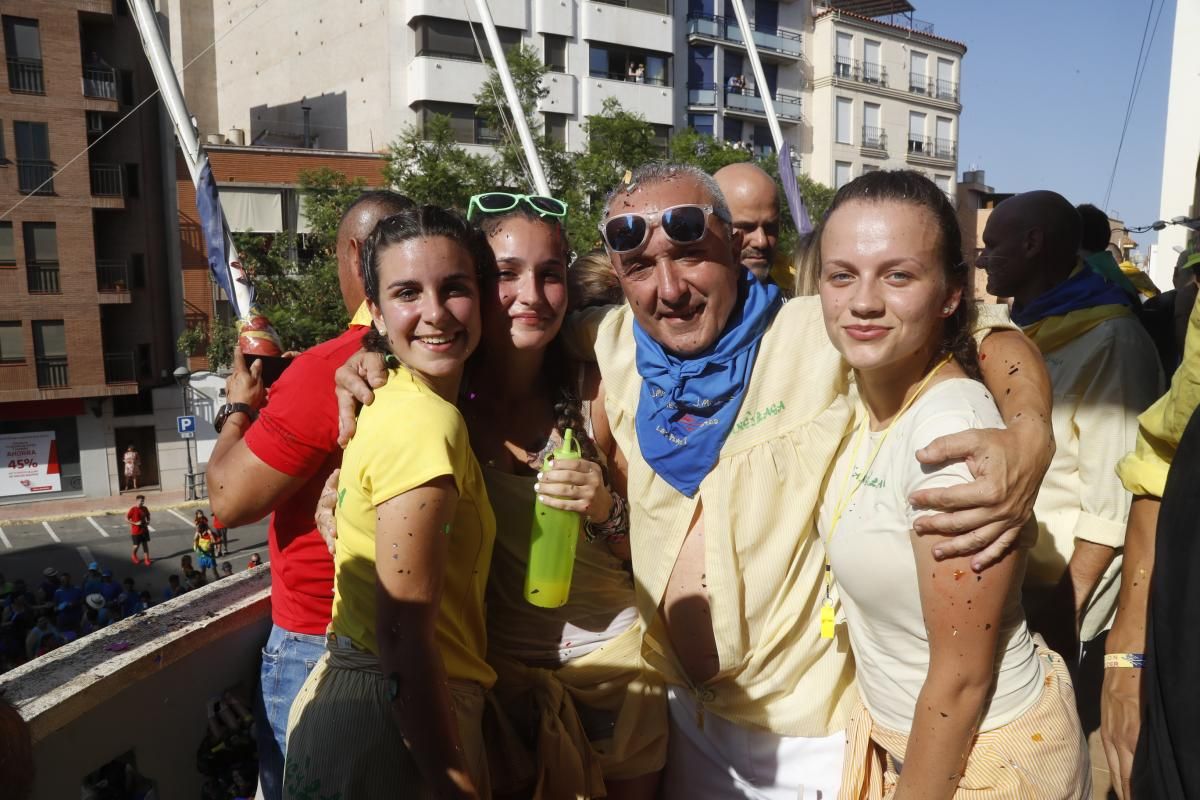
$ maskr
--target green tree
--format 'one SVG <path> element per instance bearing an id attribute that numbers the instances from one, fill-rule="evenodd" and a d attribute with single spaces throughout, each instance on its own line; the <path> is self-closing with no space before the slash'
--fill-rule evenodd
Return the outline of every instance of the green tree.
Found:
<path id="1" fill-rule="evenodd" d="M 233 362 L 233 353 L 237 340 L 237 331 L 234 325 L 215 319 L 206 324 L 198 323 L 186 329 L 177 340 L 177 350 L 189 357 L 206 356 L 211 370 L 215 371 L 231 367 Z"/>
<path id="2" fill-rule="evenodd" d="M 433 115 L 422 128 L 409 125 L 389 148 L 390 159 L 384 170 L 384 177 L 388 183 L 417 203 L 466 210 L 470 196 L 482 190 L 499 184 L 501 171 L 493 161 L 485 157 L 467 153 L 456 141 L 449 116 Z"/>
<path id="3" fill-rule="evenodd" d="M 576 251 L 582 254 L 601 245 L 598 228 L 606 194 L 620 184 L 626 171 L 664 156 L 655 138 L 653 127 L 639 114 L 624 110 L 615 98 L 605 98 L 600 115 L 590 116 L 583 127 L 588 143 L 586 150 L 576 155 L 573 167 L 574 180 L 569 192 L 572 211 L 568 218 L 568 234 Z"/>
<path id="4" fill-rule="evenodd" d="M 345 208 L 367 187 L 362 179 L 351 180 L 341 173 L 326 168 L 301 174 L 299 179 L 311 232 L 300 237 L 288 232 L 268 235 L 234 234 L 244 265 L 255 284 L 257 308 L 270 320 L 286 350 L 302 350 L 335 337 L 345 330 L 348 316 L 342 300 L 338 278 L 336 248 L 337 230 Z"/>
<path id="5" fill-rule="evenodd" d="M 672 161 L 693 165 L 711 174 L 729 164 L 745 162 L 751 159 L 750 153 L 731 144 L 697 132 L 691 128 L 685 128 L 670 139 L 669 154 Z"/>

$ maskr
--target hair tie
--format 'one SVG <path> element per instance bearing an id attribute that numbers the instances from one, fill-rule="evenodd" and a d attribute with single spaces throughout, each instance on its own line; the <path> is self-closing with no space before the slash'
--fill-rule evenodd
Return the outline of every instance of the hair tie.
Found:
<path id="1" fill-rule="evenodd" d="M 384 357 L 385 365 L 391 369 L 396 369 L 400 367 L 401 363 L 397 356 L 392 353 L 387 353 Z"/>

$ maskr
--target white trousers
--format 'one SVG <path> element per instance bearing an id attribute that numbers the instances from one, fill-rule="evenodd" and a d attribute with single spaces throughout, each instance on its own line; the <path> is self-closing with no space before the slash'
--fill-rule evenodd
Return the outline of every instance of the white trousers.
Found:
<path id="1" fill-rule="evenodd" d="M 836 800 L 839 789 L 846 741 L 844 731 L 820 738 L 788 737 L 737 725 L 710 712 L 704 712 L 703 729 L 697 725 L 698 706 L 687 689 L 671 686 L 668 690 L 670 729 L 668 757 L 662 784 L 665 800 Z"/>

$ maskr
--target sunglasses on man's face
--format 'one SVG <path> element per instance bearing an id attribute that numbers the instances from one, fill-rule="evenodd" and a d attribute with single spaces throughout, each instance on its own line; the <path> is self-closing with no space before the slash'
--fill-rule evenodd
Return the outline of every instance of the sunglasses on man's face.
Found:
<path id="1" fill-rule="evenodd" d="M 713 214 L 713 207 L 709 205 L 681 204 L 651 213 L 627 213 L 609 217 L 600 224 L 599 229 L 610 251 L 618 254 L 631 252 L 640 248 L 648 241 L 652 228 L 657 221 L 670 241 L 676 244 L 690 244 L 700 241 L 705 235 L 708 217 Z"/>
<path id="2" fill-rule="evenodd" d="M 514 209 L 519 203 L 524 202 L 540 215 L 561 218 L 566 216 L 568 208 L 565 202 L 549 196 L 517 194 L 502 192 L 490 192 L 471 196 L 468 208 L 467 217 L 471 222 L 481 215 L 505 213 Z"/>

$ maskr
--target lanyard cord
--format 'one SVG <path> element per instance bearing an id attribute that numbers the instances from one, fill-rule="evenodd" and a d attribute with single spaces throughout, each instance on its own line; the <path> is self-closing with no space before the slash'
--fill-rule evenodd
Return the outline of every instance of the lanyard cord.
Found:
<path id="1" fill-rule="evenodd" d="M 851 484 L 856 459 L 869 427 L 869 416 L 865 416 L 859 427 L 851 454 L 849 466 L 839 494 L 839 499 L 835 504 L 829 531 L 824 543 L 826 552 L 824 567 L 825 599 L 821 610 L 821 638 L 833 638 L 834 621 L 832 595 L 833 579 L 828 551 L 842 517 L 854 495 L 866 480 L 868 474 L 888 437 L 901 417 L 913 404 L 939 370 L 951 360 L 952 356 L 947 355 L 928 373 L 890 421 L 862 469 L 856 481 Z"/>

